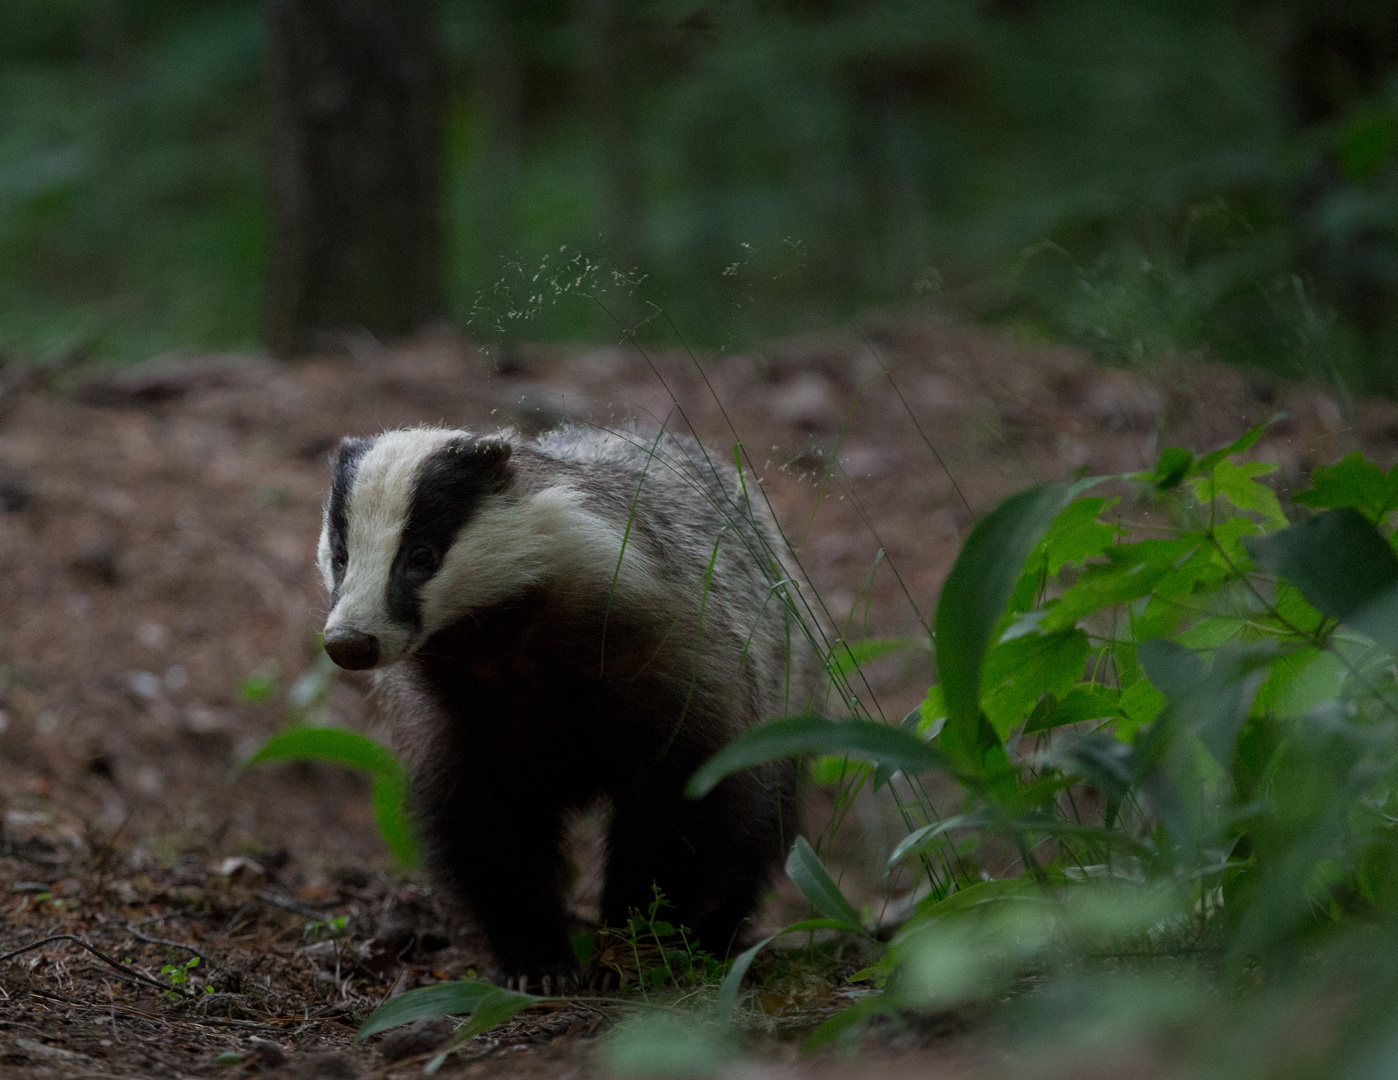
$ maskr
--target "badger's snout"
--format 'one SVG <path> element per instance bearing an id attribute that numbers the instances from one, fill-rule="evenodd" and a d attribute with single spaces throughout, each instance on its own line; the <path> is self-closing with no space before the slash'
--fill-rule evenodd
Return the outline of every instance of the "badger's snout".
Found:
<path id="1" fill-rule="evenodd" d="M 380 653 L 380 644 L 378 638 L 373 635 L 350 629 L 335 629 L 328 632 L 325 637 L 325 651 L 339 667 L 349 670 L 363 670 L 371 668 L 377 664 Z"/>

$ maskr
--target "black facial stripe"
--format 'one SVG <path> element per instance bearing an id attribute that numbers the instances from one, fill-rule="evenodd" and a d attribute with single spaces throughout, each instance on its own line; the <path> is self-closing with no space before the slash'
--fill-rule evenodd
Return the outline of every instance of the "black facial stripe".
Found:
<path id="1" fill-rule="evenodd" d="M 348 500 L 360 460 L 372 444 L 373 440 L 366 438 L 345 438 L 341 442 L 332 463 L 333 475 L 327 513 L 328 533 L 331 548 L 333 581 L 332 604 L 338 597 L 338 591 L 345 572 L 345 565 L 335 561 L 335 551 L 344 550 L 347 543 L 348 523 Z"/>
<path id="2" fill-rule="evenodd" d="M 422 623 L 419 589 L 434 575 L 462 527 L 468 522 L 486 496 L 501 492 L 508 486 L 510 445 L 495 440 L 459 439 L 446 445 L 423 460 L 415 476 L 413 494 L 389 578 L 386 601 L 389 617 L 393 622 L 419 629 Z M 413 567 L 413 554 L 425 546 L 435 557 L 427 567 Z"/>

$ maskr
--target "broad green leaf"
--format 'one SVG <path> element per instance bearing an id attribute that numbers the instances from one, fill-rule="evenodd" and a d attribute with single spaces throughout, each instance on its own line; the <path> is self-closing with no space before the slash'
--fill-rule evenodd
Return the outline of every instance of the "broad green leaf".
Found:
<path id="1" fill-rule="evenodd" d="M 935 730 L 930 729 L 930 734 L 923 730 L 922 717 L 922 711 L 921 706 L 910 711 L 904 718 L 900 725 L 900 730 L 912 734 L 918 735 L 926 741 L 933 739 L 940 730 L 941 724 L 935 725 Z M 896 771 L 888 765 L 884 764 L 876 767 L 873 776 L 872 783 L 875 790 L 890 781 Z M 929 688 L 929 698 L 932 692 L 934 688 Z"/>
<path id="2" fill-rule="evenodd" d="M 1389 649 L 1398 649 L 1398 622 L 1387 608 L 1398 585 L 1398 557 L 1374 524 L 1353 508 L 1328 511 L 1310 520 L 1259 539 L 1249 545 L 1257 564 L 1290 582 L 1310 604 L 1326 616 L 1345 622 Z"/>
<path id="3" fill-rule="evenodd" d="M 379 743 L 356 732 L 338 728 L 318 727 L 294 727 L 273 736 L 243 763 L 242 767 L 282 760 L 307 759 L 331 762 L 366 771 L 373 775 L 402 775 L 402 765 L 391 751 Z"/>
<path id="4" fill-rule="evenodd" d="M 1325 701 L 1338 698 L 1347 672 L 1342 661 L 1331 652 L 1311 647 L 1278 657 L 1256 698 L 1255 709 L 1268 712 L 1282 718 L 1300 716 Z"/>
<path id="5" fill-rule="evenodd" d="M 1388 512 L 1398 508 L 1398 464 L 1386 474 L 1364 458 L 1361 452 L 1355 450 L 1336 465 L 1316 467 L 1311 477 L 1312 487 L 1292 496 L 1293 502 L 1317 509 L 1355 509 L 1377 526 Z"/>
<path id="6" fill-rule="evenodd" d="M 1118 706 L 1124 719 L 1119 719 L 1114 726 L 1117 738 L 1127 742 L 1133 741 L 1138 728 L 1156 719 L 1166 706 L 1166 697 L 1146 679 L 1140 679 L 1122 692 L 1118 700 Z"/>
<path id="7" fill-rule="evenodd" d="M 887 859 L 885 873 L 892 871 L 907 855 L 924 851 L 939 837 L 949 831 L 961 828 L 982 828 L 994 824 L 997 819 L 987 811 L 975 811 L 958 815 L 918 828 L 903 838 Z"/>
<path id="8" fill-rule="evenodd" d="M 598 936 L 596 932 L 570 934 L 569 941 L 580 969 L 585 969 L 590 965 L 595 954 Z"/>
<path id="9" fill-rule="evenodd" d="M 1080 618 L 1103 609 L 1130 602 L 1150 593 L 1160 580 L 1186 563 L 1201 546 L 1188 540 L 1148 540 L 1136 543 L 1116 545 L 1107 551 L 1108 563 L 1090 566 L 1049 610 L 1039 625 L 1044 632 L 1052 632 L 1072 628 Z"/>
<path id="10" fill-rule="evenodd" d="M 1002 902 L 1042 897 L 1041 887 L 1027 875 L 1022 877 L 986 880 L 958 889 L 940 900 L 929 897 L 920 903 L 913 918 L 894 938 L 895 945 L 921 931 L 928 922 Z"/>
<path id="11" fill-rule="evenodd" d="M 1107 824 L 1115 815 L 1115 809 L 1129 792 L 1134 780 L 1134 746 L 1099 732 L 1089 732 L 1054 750 L 1054 759 L 1064 772 L 1078 777 L 1097 788 L 1106 796 L 1108 804 Z"/>
<path id="12" fill-rule="evenodd" d="M 822 755 L 810 761 L 810 774 L 813 782 L 820 785 L 831 785 L 841 783 L 852 774 L 853 770 L 865 768 L 863 763 L 852 762 L 846 755 Z"/>
<path id="13" fill-rule="evenodd" d="M 974 527 L 946 580 L 937 605 L 935 642 L 938 672 L 949 715 L 938 742 L 962 770 L 973 774 L 985 772 L 987 759 L 985 724 L 981 715 L 981 666 L 993 628 L 1005 610 L 1026 560 L 1056 516 L 1080 489 L 1077 485 L 1046 485 L 1010 496 Z"/>
<path id="14" fill-rule="evenodd" d="M 406 808 L 407 778 L 401 762 L 389 749 L 359 733 L 338 728 L 301 726 L 291 728 L 272 737 L 239 767 L 244 768 L 254 765 L 287 760 L 313 760 L 333 763 L 369 772 L 371 779 L 371 798 L 379 831 L 396 859 L 404 865 L 411 866 L 417 863 L 417 845 L 409 822 Z"/>
<path id="15" fill-rule="evenodd" d="M 823 754 L 847 754 L 909 773 L 919 773 L 947 767 L 946 755 L 913 734 L 885 724 L 866 720 L 835 721 L 808 715 L 779 720 L 747 730 L 702 766 L 692 777 L 686 790 L 691 798 L 702 798 L 724 777 L 733 772 L 779 758 L 810 753 Z"/>
<path id="16" fill-rule="evenodd" d="M 860 917 L 832 880 L 817 855 L 803 836 L 798 836 L 786 863 L 786 872 L 805 897 L 823 916 L 840 924 L 843 929 L 867 936 Z"/>
<path id="17" fill-rule="evenodd" d="M 356 1038 L 361 1039 L 385 1030 L 421 1019 L 472 1013 L 485 1001 L 502 990 L 498 986 L 478 980 L 465 980 L 439 984 L 407 991 L 380 1006 L 359 1029 Z M 526 995 L 516 995 L 530 1001 L 539 1000 Z"/>
<path id="18" fill-rule="evenodd" d="M 1138 648 L 1139 656 L 1151 681 L 1166 695 L 1167 709 L 1179 727 L 1196 735 L 1217 762 L 1226 767 L 1230 762 L 1235 740 L 1254 698 L 1278 652 L 1275 642 L 1259 642 L 1244 646 L 1229 645 L 1218 650 L 1207 669 L 1197 654 L 1179 645 L 1161 641 L 1147 641 Z"/>
<path id="19" fill-rule="evenodd" d="M 1118 526 L 1097 521 L 1102 512 L 1120 502 L 1115 498 L 1094 497 L 1074 499 L 1056 516 L 1026 561 L 1023 578 L 1016 588 L 1016 600 L 1024 593 L 1027 602 L 1018 610 L 1025 610 L 1032 602 L 1031 594 L 1041 576 L 1055 577 L 1064 566 L 1080 564 L 1087 559 L 1100 555 L 1123 533 Z"/>
<path id="20" fill-rule="evenodd" d="M 716 1006 L 716 1011 L 722 1030 L 727 1031 L 731 1024 L 741 983 L 757 954 L 778 937 L 793 933 L 813 931 L 819 929 L 846 929 L 842 921 L 831 919 L 813 919 L 799 922 L 765 938 L 742 953 L 734 959 L 720 985 Z"/>
<path id="21" fill-rule="evenodd" d="M 1251 428 L 1231 444 L 1213 451 L 1198 460 L 1190 469 L 1190 475 L 1199 475 L 1209 471 L 1227 458 L 1244 452 L 1256 444 L 1267 427 L 1283 418 L 1284 414 L 1278 413 L 1266 421 Z"/>
<path id="22" fill-rule="evenodd" d="M 933 737 L 941 731 L 939 725 L 934 732 L 934 725 L 944 722 L 947 714 L 944 694 L 939 683 L 929 687 L 926 696 L 919 709 L 918 733 L 926 737 Z"/>
<path id="23" fill-rule="evenodd" d="M 1217 547 L 1241 572 L 1251 569 L 1251 557 L 1245 543 L 1245 538 L 1256 535 L 1261 530 L 1258 524 L 1251 519 L 1241 516 L 1235 516 L 1218 523 L 1213 530 L 1213 537 Z M 1284 518 L 1274 524 L 1274 527 L 1282 527 L 1287 524 Z M 1219 556 L 1217 550 L 1211 550 L 1211 555 L 1217 560 Z"/>
<path id="24" fill-rule="evenodd" d="M 1245 626 L 1245 620 L 1231 616 L 1211 616 L 1200 620 L 1187 630 L 1175 637 L 1178 643 L 1193 649 L 1208 651 L 1219 647 L 1229 641 L 1238 638 Z"/>
<path id="25" fill-rule="evenodd" d="M 1081 684 L 1074 687 L 1062 696 L 1052 695 L 1044 699 L 1040 708 L 1036 709 L 1025 729 L 1025 735 L 1032 734 L 1071 724 L 1101 721 L 1120 717 L 1122 712 L 1118 704 L 1119 693 L 1114 689 L 1097 685 Z"/>
<path id="26" fill-rule="evenodd" d="M 1135 474 L 1130 478 L 1138 481 L 1153 484 L 1157 493 L 1172 489 L 1180 484 L 1188 474 L 1194 463 L 1194 454 L 1180 447 L 1167 447 L 1162 451 L 1155 468 L 1149 471 Z"/>
<path id="27" fill-rule="evenodd" d="M 457 1030 L 447 1048 L 430 1060 L 424 1069 L 424 1075 L 434 1075 L 456 1047 L 480 1034 L 485 1033 L 541 1000 L 530 995 L 496 988 L 493 993 L 483 998 L 472 1012 L 470 1020 Z"/>
<path id="28" fill-rule="evenodd" d="M 916 648 L 927 648 L 929 644 L 926 639 L 903 637 L 894 638 L 875 638 L 852 642 L 840 642 L 833 651 L 831 662 L 836 673 L 841 676 L 845 676 L 858 667 L 889 653 Z"/>
<path id="29" fill-rule="evenodd" d="M 1046 693 L 1064 697 L 1083 679 L 1086 661 L 1092 650 L 1088 637 L 1081 630 L 1066 630 L 1044 635 L 1027 635 L 1000 643 L 987 653 L 982 674 L 982 706 L 987 717 L 1001 739 L 1006 738 L 1015 727 L 1030 714 L 1041 697 Z"/>
<path id="30" fill-rule="evenodd" d="M 1287 523 L 1276 494 L 1271 488 L 1256 481 L 1255 477 L 1272 473 L 1277 467 L 1274 463 L 1248 462 L 1237 464 L 1221 460 L 1210 472 L 1190 481 L 1191 488 L 1200 502 L 1207 504 L 1219 497 L 1225 497 L 1239 509 L 1261 515 L 1266 523 L 1274 527 L 1284 527 Z"/>
<path id="31" fill-rule="evenodd" d="M 1063 509 L 1054 520 L 1040 545 L 1044 566 L 1050 576 L 1057 575 L 1065 565 L 1077 565 L 1104 552 L 1123 534 L 1118 525 L 1102 523 L 1098 519 L 1103 512 L 1120 502 L 1117 498 L 1092 497 L 1076 499 Z"/>
<path id="32" fill-rule="evenodd" d="M 1199 588 L 1200 584 L 1210 578 L 1219 576 L 1217 565 L 1217 552 L 1207 538 L 1190 536 L 1188 540 L 1195 540 L 1195 545 L 1184 558 L 1174 563 L 1169 570 L 1157 579 L 1152 590 L 1154 595 L 1170 600 L 1176 600 L 1189 596 Z M 1250 519 L 1237 519 L 1245 521 L 1252 525 Z"/>
<path id="33" fill-rule="evenodd" d="M 1286 581 L 1280 581 L 1277 587 L 1275 602 L 1277 613 L 1286 623 L 1306 633 L 1316 633 L 1325 621 L 1325 616 L 1307 601 L 1295 587 Z"/>

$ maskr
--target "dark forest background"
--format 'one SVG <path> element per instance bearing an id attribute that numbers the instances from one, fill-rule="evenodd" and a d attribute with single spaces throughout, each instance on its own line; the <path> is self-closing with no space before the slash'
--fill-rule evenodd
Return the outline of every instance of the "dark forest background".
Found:
<path id="1" fill-rule="evenodd" d="M 441 307 L 471 333 L 601 341 L 660 305 L 691 343 L 735 347 L 760 335 L 828 325 L 869 309 L 927 308 L 1008 324 L 1027 337 L 1078 341 L 1112 363 L 1139 363 L 1181 352 L 1254 364 L 1358 391 L 1398 392 L 1398 5 L 1386 0 L 926 0 L 919 2 L 444 0 L 431 13 L 440 63 Z M 77 350 L 101 357 L 138 358 L 173 349 L 255 346 L 266 335 L 276 159 L 272 7 L 257 0 L 7 0 L 0 8 L 0 348 L 38 362 Z M 614 303 L 529 303 L 534 281 L 573 274 L 582 259 L 601 266 L 591 280 L 645 277 L 637 292 L 613 288 Z M 537 318 L 523 330 L 505 316 L 526 309 Z M 641 333 L 672 333 L 655 319 Z"/>

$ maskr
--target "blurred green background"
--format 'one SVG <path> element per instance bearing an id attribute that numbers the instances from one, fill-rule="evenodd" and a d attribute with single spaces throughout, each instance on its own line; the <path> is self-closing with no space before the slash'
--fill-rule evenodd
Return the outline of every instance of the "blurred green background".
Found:
<path id="1" fill-rule="evenodd" d="M 575 254 L 647 275 L 642 290 L 697 344 L 737 346 L 757 336 L 830 324 L 872 307 L 938 309 L 1013 326 L 1028 336 L 1080 342 L 1110 362 L 1135 363 L 1179 353 L 1234 360 L 1362 391 L 1398 392 L 1398 7 L 1389 0 L 927 0 L 912 2 L 442 0 L 442 37 L 452 79 L 447 121 L 447 284 L 451 317 L 484 333 L 497 287 Z M 135 359 L 166 350 L 256 345 L 268 248 L 266 10 L 258 0 L 7 0 L 0 8 L 0 348 L 38 361 L 75 348 Z M 614 338 L 618 331 L 596 304 L 546 305 L 529 335 L 554 339 Z"/>

